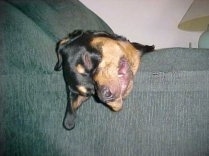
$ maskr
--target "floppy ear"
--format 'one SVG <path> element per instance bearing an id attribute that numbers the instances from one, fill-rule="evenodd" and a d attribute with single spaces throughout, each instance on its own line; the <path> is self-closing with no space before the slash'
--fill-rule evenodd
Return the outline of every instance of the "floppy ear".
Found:
<path id="1" fill-rule="evenodd" d="M 101 60 L 101 54 L 97 52 L 91 52 L 87 51 L 83 53 L 81 57 L 82 58 L 83 64 L 86 70 L 87 69 L 88 71 L 92 71 L 91 70 L 96 68 Z"/>
<path id="2" fill-rule="evenodd" d="M 70 38 L 70 42 L 73 42 L 71 41 L 75 40 L 80 37 L 84 34 L 84 31 L 80 30 L 75 30 L 67 36 Z"/>
<path id="3" fill-rule="evenodd" d="M 82 55 L 82 59 L 84 63 L 84 66 L 89 70 L 90 70 L 94 67 L 93 66 L 92 60 L 90 54 L 87 52 L 86 52 Z"/>
<path id="4" fill-rule="evenodd" d="M 55 71 L 59 71 L 62 70 L 62 58 L 61 51 L 64 47 L 66 45 L 73 41 L 82 36 L 84 32 L 81 30 L 74 30 L 73 32 L 68 35 L 69 36 L 65 38 L 60 40 L 56 45 L 56 52 L 58 61 L 57 62 L 54 68 Z"/>
<path id="5" fill-rule="evenodd" d="M 55 71 L 59 71 L 62 70 L 62 59 L 61 50 L 62 48 L 60 47 L 64 47 L 62 45 L 63 40 L 59 41 L 56 45 L 56 52 L 58 61 L 57 62 L 54 68 Z"/>
<path id="6" fill-rule="evenodd" d="M 143 54 L 154 51 L 155 47 L 154 45 L 151 46 L 147 45 L 143 45 L 139 43 L 134 42 L 130 43 L 138 50 L 141 52 L 143 53 L 141 54 Z"/>

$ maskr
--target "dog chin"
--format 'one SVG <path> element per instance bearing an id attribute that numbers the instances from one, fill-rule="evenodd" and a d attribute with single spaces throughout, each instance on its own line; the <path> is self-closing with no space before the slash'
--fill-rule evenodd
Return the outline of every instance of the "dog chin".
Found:
<path id="1" fill-rule="evenodd" d="M 133 84 L 133 74 L 131 70 L 129 69 L 131 68 L 127 68 L 127 70 L 121 73 L 119 70 L 118 75 L 118 83 L 117 85 L 111 84 L 111 88 L 112 87 L 118 88 L 114 90 L 118 92 L 113 93 L 116 95 L 117 95 L 114 100 L 111 100 L 113 101 L 107 103 L 107 105 L 109 105 L 112 109 L 112 110 L 116 111 L 120 111 L 122 108 L 123 101 L 125 98 L 130 92 L 132 88 Z"/>
<path id="2" fill-rule="evenodd" d="M 120 94 L 123 98 L 124 96 L 124 94 L 125 96 L 128 89 L 130 84 L 131 84 L 132 78 L 133 77 L 131 73 L 128 73 L 124 75 L 119 75 L 119 79 L 120 89 L 121 93 Z"/>
<path id="3" fill-rule="evenodd" d="M 119 62 L 117 70 L 117 74 L 116 76 L 112 76 L 109 80 L 110 81 L 103 86 L 105 86 L 109 89 L 106 90 L 110 91 L 111 95 L 110 93 L 111 96 L 105 96 L 105 92 L 103 92 L 104 90 L 100 87 L 98 87 L 97 92 L 97 94 L 100 100 L 108 105 L 115 111 L 119 111 L 122 107 L 123 100 L 130 92 L 132 88 L 133 84 L 133 73 L 127 60 L 123 57 L 122 57 Z"/>
<path id="4" fill-rule="evenodd" d="M 130 84 L 132 84 L 133 74 L 127 61 L 128 60 L 124 60 L 123 57 L 120 61 L 119 65 L 118 74 L 119 83 L 120 85 L 121 95 L 123 98 L 126 94 L 127 90 L 131 89 L 130 88 Z"/>

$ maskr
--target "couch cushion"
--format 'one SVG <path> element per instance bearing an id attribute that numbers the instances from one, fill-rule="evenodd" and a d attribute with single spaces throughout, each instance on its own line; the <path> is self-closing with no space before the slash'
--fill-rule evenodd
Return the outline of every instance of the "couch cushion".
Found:
<path id="1" fill-rule="evenodd" d="M 3 129 L 6 149 L 8 155 L 30 155 L 48 155 L 99 156 L 113 155 L 116 156 L 139 155 L 158 155 L 162 156 L 193 155 L 208 155 L 209 137 L 209 103 L 209 70 L 188 70 L 186 68 L 181 70 L 160 71 L 152 70 L 145 70 L 138 72 L 135 78 L 134 89 L 130 96 L 125 100 L 123 111 L 116 113 L 111 111 L 103 105 L 98 103 L 92 98 L 83 105 L 78 111 L 76 122 L 76 127 L 71 131 L 66 131 L 62 126 L 62 121 L 66 105 L 66 96 L 64 82 L 61 74 L 50 73 L 42 75 L 20 74 L 11 76 L 7 75 L 1 77 L 0 91 L 1 91 L 3 105 L 1 123 Z M 147 55 L 143 60 L 154 57 L 162 52 L 169 54 L 171 58 L 177 53 L 184 50 L 176 48 L 176 51 L 168 49 Z M 204 59 L 206 53 L 202 53 L 197 60 Z M 149 66 L 149 62 L 143 61 L 142 66 Z M 196 49 L 192 54 L 199 53 Z"/>
<path id="2" fill-rule="evenodd" d="M 2 40 L 1 46 L 0 65 L 0 74 L 35 73 L 43 74 L 46 73 L 52 73 L 54 66 L 56 62 L 55 47 L 56 42 L 61 38 L 62 38 L 75 29 L 102 30 L 109 32 L 112 32 L 110 28 L 97 16 L 89 10 L 78 1 L 74 0 L 70 1 L 47 1 L 43 1 L 39 0 L 35 1 L 19 0 L 9 0 L 6 2 L 1 0 L 0 11 L 1 20 L 0 23 L 0 33 Z"/>
<path id="3" fill-rule="evenodd" d="M 179 48 L 168 48 L 166 49 L 160 49 L 155 51 L 155 53 L 151 53 L 148 55 L 144 55 L 142 59 L 143 63 L 141 67 L 141 71 L 161 72 L 184 71 L 201 71 L 208 70 L 209 68 L 209 50 L 205 49 Z"/>

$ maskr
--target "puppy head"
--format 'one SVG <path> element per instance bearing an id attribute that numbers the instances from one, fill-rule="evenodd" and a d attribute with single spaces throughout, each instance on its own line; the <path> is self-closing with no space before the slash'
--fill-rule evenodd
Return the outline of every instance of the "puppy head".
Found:
<path id="1" fill-rule="evenodd" d="M 68 87 L 71 92 L 85 96 L 89 95 L 94 94 L 95 88 L 99 99 L 108 105 L 114 110 L 117 111 L 122 108 L 123 99 L 129 94 L 132 88 L 133 82 L 133 78 L 138 69 L 140 62 L 140 56 L 144 53 L 154 50 L 154 46 L 145 46 L 138 43 L 132 43 L 123 37 L 119 36 L 115 34 L 109 34 L 105 32 L 79 31 L 74 31 L 73 33 L 69 34 L 69 36 L 59 41 L 56 49 L 58 61 L 55 67 L 55 70 L 59 70 L 63 69 L 64 78 L 66 83 Z"/>
<path id="2" fill-rule="evenodd" d="M 93 78 L 95 82 L 97 94 L 101 101 L 102 101 L 111 107 L 115 111 L 119 111 L 122 107 L 123 99 L 128 95 L 132 88 L 133 81 L 133 77 L 137 71 L 140 61 L 140 50 L 136 49 L 134 45 L 128 41 L 123 39 L 119 39 L 117 40 L 112 38 L 104 37 L 96 37 L 91 41 L 91 45 L 97 49 L 98 49 L 102 56 L 102 59 L 95 73 Z"/>
<path id="3" fill-rule="evenodd" d="M 98 65 L 100 61 L 101 57 L 99 53 L 95 52 L 89 45 L 89 37 L 82 31 L 76 30 L 67 37 L 61 40 L 57 43 L 56 50 L 58 61 L 55 67 L 55 71 L 63 70 L 63 73 L 66 84 L 69 90 L 73 93 L 79 94 L 84 96 L 88 96 L 95 93 L 94 92 L 95 88 L 94 87 L 94 83 L 92 79 L 92 74 Z"/>

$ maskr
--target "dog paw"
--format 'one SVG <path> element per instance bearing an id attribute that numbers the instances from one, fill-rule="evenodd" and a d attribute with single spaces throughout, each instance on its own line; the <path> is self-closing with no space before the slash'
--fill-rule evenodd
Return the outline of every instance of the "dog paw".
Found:
<path id="1" fill-rule="evenodd" d="M 67 130 L 72 130 L 75 126 L 75 121 L 74 123 L 75 117 L 75 115 L 74 114 L 66 113 L 66 114 L 63 121 L 63 127 Z"/>

